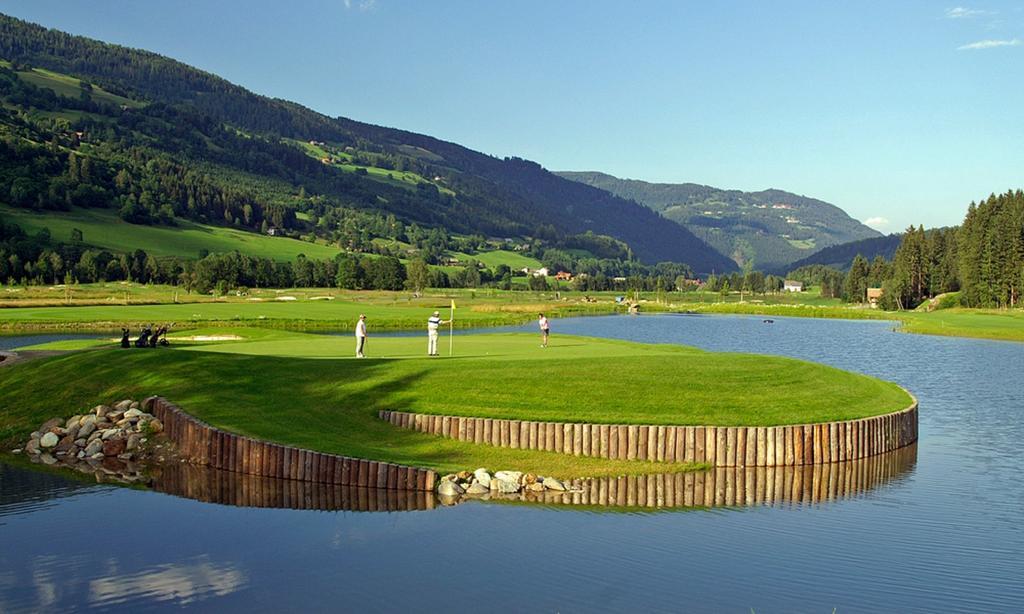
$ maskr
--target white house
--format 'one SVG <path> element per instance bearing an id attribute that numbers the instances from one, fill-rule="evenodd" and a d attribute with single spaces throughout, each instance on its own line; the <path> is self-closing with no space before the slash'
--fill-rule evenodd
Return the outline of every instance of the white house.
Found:
<path id="1" fill-rule="evenodd" d="M 543 267 L 536 270 L 532 273 L 534 277 L 545 277 L 549 276 L 549 270 L 547 267 Z"/>
<path id="2" fill-rule="evenodd" d="M 803 292 L 803 284 L 801 281 L 789 280 L 784 280 L 784 291 L 789 292 Z"/>

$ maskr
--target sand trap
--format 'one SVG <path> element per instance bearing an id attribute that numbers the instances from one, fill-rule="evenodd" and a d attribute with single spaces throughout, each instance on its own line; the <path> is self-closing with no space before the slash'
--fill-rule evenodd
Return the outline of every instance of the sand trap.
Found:
<path id="1" fill-rule="evenodd" d="M 237 341 L 245 338 L 237 335 L 195 335 L 193 336 L 178 336 L 170 337 L 169 340 L 173 341 L 178 340 L 202 342 L 209 341 Z"/>
<path id="2" fill-rule="evenodd" d="M 296 297 L 292 296 L 279 296 L 274 300 L 283 301 L 297 301 Z"/>
<path id="3" fill-rule="evenodd" d="M 309 300 L 334 300 L 335 296 L 313 296 L 315 297 L 310 297 Z"/>

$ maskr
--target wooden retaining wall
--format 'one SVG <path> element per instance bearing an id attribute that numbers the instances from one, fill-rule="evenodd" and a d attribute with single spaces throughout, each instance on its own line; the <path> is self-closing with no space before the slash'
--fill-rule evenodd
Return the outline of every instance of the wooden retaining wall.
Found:
<path id="1" fill-rule="evenodd" d="M 378 417 L 399 427 L 474 443 L 517 449 L 528 449 L 610 459 L 705 463 L 718 467 L 771 467 L 809 465 L 862 459 L 896 450 L 918 441 L 918 408 L 916 400 L 907 409 L 884 415 L 840 422 L 768 427 L 617 425 L 544 422 L 422 414 L 381 410 Z"/>
<path id="2" fill-rule="evenodd" d="M 433 491 L 437 477 L 435 471 L 381 462 L 340 456 L 271 443 L 226 432 L 204 423 L 161 397 L 150 397 L 144 401 L 143 408 L 163 422 L 165 435 L 177 445 L 180 454 L 197 464 L 248 475 L 355 487 L 428 491 Z"/>

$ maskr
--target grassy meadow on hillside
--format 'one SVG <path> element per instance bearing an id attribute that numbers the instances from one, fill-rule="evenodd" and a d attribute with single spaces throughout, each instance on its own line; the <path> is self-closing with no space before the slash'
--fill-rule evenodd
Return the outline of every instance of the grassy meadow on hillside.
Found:
<path id="1" fill-rule="evenodd" d="M 68 242 L 73 228 L 83 231 L 83 241 L 90 245 L 119 252 L 128 252 L 141 249 L 157 257 L 175 256 L 185 258 L 198 258 L 200 251 L 205 250 L 211 253 L 237 251 L 246 255 L 259 256 L 281 261 L 292 261 L 300 254 L 315 259 L 329 259 L 341 252 L 336 246 L 312 243 L 284 237 L 273 237 L 231 228 L 201 224 L 179 219 L 176 226 L 152 226 L 131 224 L 119 218 L 114 209 L 77 209 L 67 212 L 39 212 L 0 206 L 0 215 L 9 222 L 15 223 L 28 233 L 33 234 L 47 227 L 55 241 Z"/>

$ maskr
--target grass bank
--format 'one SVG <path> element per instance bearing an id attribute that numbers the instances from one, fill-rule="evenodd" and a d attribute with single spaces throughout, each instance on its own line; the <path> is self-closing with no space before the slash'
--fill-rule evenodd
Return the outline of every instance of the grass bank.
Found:
<path id="1" fill-rule="evenodd" d="M 122 325 L 137 328 L 139 324 L 158 322 L 175 323 L 179 326 L 252 326 L 298 330 L 346 330 L 352 328 L 360 314 L 367 314 L 371 330 L 399 330 L 422 329 L 431 310 L 441 310 L 447 318 L 452 299 L 456 304 L 455 326 L 461 328 L 517 324 L 536 318 L 538 311 L 559 317 L 578 315 L 603 315 L 622 311 L 611 298 L 598 302 L 587 302 L 580 299 L 556 299 L 553 295 L 541 296 L 530 293 L 454 292 L 417 297 L 401 292 L 352 292 L 324 289 L 254 290 L 242 297 L 235 296 L 188 302 L 171 302 L 176 295 L 166 287 L 124 289 L 120 284 L 109 284 L 103 290 L 89 289 L 86 305 L 14 307 L 48 299 L 35 295 L 0 303 L 0 331 L 15 332 L 46 330 L 119 330 Z"/>
<path id="2" fill-rule="evenodd" d="M 686 466 L 572 457 L 554 453 L 490 448 L 399 429 L 376 419 L 381 409 L 554 421 L 584 421 L 610 423 L 767 425 L 856 418 L 904 408 L 911 399 L 894 384 L 801 361 L 763 356 L 713 353 L 692 348 L 559 336 L 550 348 L 541 349 L 534 334 L 480 335 L 456 338 L 456 357 L 425 358 L 425 338 L 370 338 L 368 360 L 353 359 L 352 339 L 262 330 L 235 329 L 242 340 L 154 350 L 92 350 L 12 365 L 0 374 L 0 439 L 9 446 L 47 418 L 93 405 L 98 401 L 160 393 L 204 420 L 234 432 L 323 451 L 449 471 L 474 467 L 515 468 L 562 476 L 598 476 L 685 470 Z"/>

